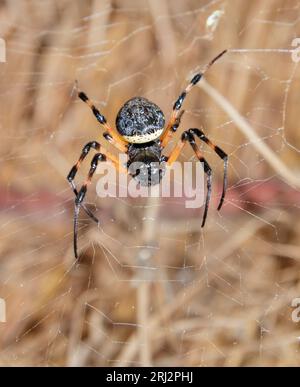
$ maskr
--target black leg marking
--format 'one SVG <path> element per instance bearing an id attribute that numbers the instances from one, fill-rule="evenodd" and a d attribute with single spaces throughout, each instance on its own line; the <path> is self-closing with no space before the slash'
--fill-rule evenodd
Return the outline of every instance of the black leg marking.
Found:
<path id="1" fill-rule="evenodd" d="M 185 142 L 187 140 L 193 149 L 198 159 L 202 164 L 204 171 L 207 176 L 207 192 L 205 201 L 205 205 L 203 217 L 201 227 L 204 227 L 206 220 L 208 212 L 210 202 L 212 186 L 212 170 L 206 160 L 203 156 L 195 142 L 195 140 L 194 135 L 189 131 L 184 132 L 182 139 L 183 138 Z"/>
<path id="2" fill-rule="evenodd" d="M 78 95 L 79 98 L 84 102 L 88 104 L 88 105 L 91 109 L 96 118 L 100 123 L 100 124 L 104 124 L 108 121 L 106 119 L 94 105 L 90 100 L 87 95 L 83 92 L 79 92 Z"/>
<path id="3" fill-rule="evenodd" d="M 89 99 L 85 93 L 83 92 L 79 92 L 78 97 L 79 95 L 79 97 L 83 102 L 87 102 Z"/>
<path id="4" fill-rule="evenodd" d="M 217 210 L 219 211 L 221 208 L 223 204 L 227 188 L 228 180 L 228 155 L 219 147 L 211 142 L 207 136 L 206 138 L 206 136 L 202 130 L 195 128 L 189 129 L 190 133 L 197 136 L 200 140 L 206 143 L 212 149 L 213 149 L 216 154 L 222 159 L 224 163 L 223 184 L 222 192 L 219 204 Z"/>
<path id="5" fill-rule="evenodd" d="M 100 145 L 97 141 L 93 141 L 88 143 L 83 147 L 82 152 L 77 162 L 72 168 L 69 173 L 67 177 L 67 179 L 76 197 L 78 196 L 78 192 L 76 186 L 74 182 L 75 177 L 79 169 L 82 162 L 86 157 L 87 156 L 91 149 L 99 150 L 100 149 Z M 83 204 L 82 205 L 82 206 L 87 215 L 95 222 L 99 225 L 99 221 L 97 217 Z"/>
<path id="6" fill-rule="evenodd" d="M 90 183 L 97 168 L 98 162 L 101 161 L 106 161 L 106 157 L 105 155 L 101 153 L 97 153 L 92 160 L 91 165 L 89 172 L 88 177 L 86 181 L 82 186 L 77 195 L 75 199 L 74 221 L 74 240 L 73 238 L 74 252 L 75 258 L 78 259 L 78 251 L 77 247 L 78 233 L 78 221 L 80 209 L 80 206 L 83 206 L 82 202 L 83 202 L 85 196 L 87 191 L 87 187 Z"/>
<path id="7" fill-rule="evenodd" d="M 191 84 L 196 85 L 201 79 L 203 75 L 202 73 L 200 73 L 196 74 L 193 78 L 192 77 Z"/>
<path id="8" fill-rule="evenodd" d="M 205 135 L 200 129 L 195 128 L 191 128 L 184 132 L 181 137 L 181 141 L 176 144 L 175 148 L 171 152 L 168 157 L 162 156 L 170 167 L 180 154 L 186 142 L 189 142 L 195 153 L 198 159 L 203 165 L 204 171 L 207 176 L 207 193 L 205 202 L 205 206 L 202 223 L 201 227 L 204 227 L 206 220 L 211 196 L 212 186 L 212 170 L 206 160 L 203 156 L 195 141 L 195 136 L 196 136 L 210 146 L 224 162 L 224 169 L 223 188 L 221 198 L 218 206 L 218 210 L 220 210 L 224 201 L 225 196 L 227 187 L 227 177 L 228 159 L 228 155 L 220 148 L 212 143 Z"/>
<path id="9" fill-rule="evenodd" d="M 92 148 L 98 151 L 100 149 L 100 145 L 98 142 L 94 141 L 91 142 L 87 143 L 83 148 L 80 156 L 77 162 L 72 168 L 69 173 L 67 177 L 67 180 L 70 182 L 74 180 L 80 166 L 82 162 L 86 157 Z"/>
<path id="10" fill-rule="evenodd" d="M 212 60 L 207 64 L 203 72 L 197 74 L 192 78 L 190 82 L 186 88 L 180 95 L 174 104 L 173 109 L 173 111 L 179 111 L 182 106 L 182 104 L 187 95 L 193 87 L 194 86 L 199 82 L 207 70 L 219 59 L 228 51 L 226 49 L 219 54 Z"/>
<path id="11" fill-rule="evenodd" d="M 162 149 L 166 146 L 171 139 L 173 134 L 175 133 L 180 125 L 181 121 L 181 119 L 185 111 L 183 110 L 181 110 L 178 114 L 169 130 L 167 128 L 166 130 L 162 137 L 160 138 L 161 144 Z"/>
<path id="12" fill-rule="evenodd" d="M 187 93 L 187 91 L 183 91 L 176 101 L 173 106 L 173 110 L 177 110 L 176 111 L 180 110 L 181 107 L 183 102 L 186 97 Z"/>
<path id="13" fill-rule="evenodd" d="M 180 112 L 180 110 L 186 97 L 188 94 L 197 83 L 201 80 L 203 76 L 210 67 L 227 52 L 227 50 L 223 50 L 223 51 L 207 64 L 203 71 L 203 72 L 194 75 L 190 82 L 187 86 L 181 93 L 175 102 L 173 106 L 173 110 L 165 131 L 162 135 L 161 138 L 162 145 L 163 147 L 167 145 L 169 138 L 169 132 L 173 130 L 172 129 Z"/>
<path id="14" fill-rule="evenodd" d="M 95 106 L 93 103 L 84 92 L 79 92 L 78 95 L 81 100 L 87 104 L 92 111 L 97 120 L 97 121 L 109 132 L 103 136 L 110 141 L 116 147 L 123 152 L 127 152 L 127 142 L 119 135 L 117 131 L 112 128 L 107 121 L 107 120 Z"/>

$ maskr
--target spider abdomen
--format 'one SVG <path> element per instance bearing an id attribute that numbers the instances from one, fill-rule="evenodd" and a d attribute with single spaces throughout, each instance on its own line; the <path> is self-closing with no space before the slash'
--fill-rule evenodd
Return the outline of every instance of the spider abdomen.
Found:
<path id="1" fill-rule="evenodd" d="M 158 138 L 163 132 L 165 121 L 164 115 L 160 108 L 157 105 L 143 97 L 134 97 L 125 103 L 118 113 L 116 120 L 116 126 L 119 133 L 124 139 L 130 143 L 140 144 L 150 142 Z"/>
<path id="2" fill-rule="evenodd" d="M 128 160 L 127 167 L 130 175 L 139 182 L 141 186 L 151 186 L 159 184 L 165 172 L 165 166 L 163 162 L 163 157 L 161 153 L 161 149 L 160 145 L 158 141 L 154 141 L 146 144 L 130 144 L 128 150 Z"/>

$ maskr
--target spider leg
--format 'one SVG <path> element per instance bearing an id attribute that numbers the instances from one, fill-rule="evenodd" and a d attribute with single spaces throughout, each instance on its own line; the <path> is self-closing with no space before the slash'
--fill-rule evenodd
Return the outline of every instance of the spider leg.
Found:
<path id="1" fill-rule="evenodd" d="M 177 117 L 174 119 L 174 123 L 173 124 L 168 131 L 168 128 L 163 134 L 161 138 L 161 146 L 164 147 L 168 144 L 171 139 L 173 135 L 177 130 L 180 125 L 181 120 L 183 113 L 184 115 L 184 110 L 180 110 Z"/>
<path id="2" fill-rule="evenodd" d="M 91 149 L 99 150 L 100 149 L 100 145 L 97 141 L 94 141 L 87 143 L 83 148 L 80 156 L 77 162 L 72 168 L 69 173 L 67 177 L 67 179 L 76 197 L 77 197 L 78 193 L 76 186 L 74 182 L 75 177 L 79 169 L 82 162 L 88 154 L 89 153 Z M 82 206 L 84 210 L 90 218 L 94 220 L 99 225 L 99 221 L 97 217 L 83 204 L 82 205 Z"/>
<path id="3" fill-rule="evenodd" d="M 110 153 L 97 142 L 95 141 L 91 141 L 84 146 L 81 153 L 80 157 L 76 163 L 71 169 L 67 177 L 67 179 L 76 197 L 75 201 L 81 194 L 77 190 L 74 180 L 79 169 L 83 161 L 89 153 L 92 148 L 97 151 L 102 150 L 102 154 L 105 158 L 110 160 L 120 172 L 124 172 L 128 170 L 119 164 L 119 160 L 115 156 Z M 89 217 L 98 224 L 100 223 L 99 219 L 88 209 L 82 201 L 79 204 L 84 210 Z M 76 223 L 78 222 L 79 209 L 75 205 L 75 215 Z M 74 229 L 78 229 L 78 225 L 74 222 Z M 92 165 L 90 171 L 90 173 L 92 169 Z M 92 162 L 93 164 L 94 158 Z"/>
<path id="4" fill-rule="evenodd" d="M 77 195 L 75 199 L 74 222 L 73 242 L 75 259 L 78 259 L 78 250 L 77 246 L 78 232 L 78 221 L 80 209 L 80 207 L 86 194 L 88 185 L 90 184 L 93 176 L 95 172 L 99 161 L 106 161 L 107 159 L 106 155 L 102 153 L 98 153 L 93 157 L 87 180 L 85 182 L 82 186 Z"/>
<path id="5" fill-rule="evenodd" d="M 83 204 L 81 205 L 84 210 L 89 217 L 97 224 L 101 223 L 100 222 L 100 221 L 92 212 L 85 204 Z M 78 192 L 75 185 L 73 181 L 71 181 L 70 184 L 73 191 L 76 197 L 78 194 Z"/>
<path id="6" fill-rule="evenodd" d="M 108 132 L 103 133 L 103 135 L 104 139 L 106 140 L 117 148 L 121 150 L 122 152 L 127 154 L 128 150 L 128 145 L 124 145 L 126 146 L 121 148 L 120 149 L 118 141 Z"/>
<path id="7" fill-rule="evenodd" d="M 198 159 L 202 164 L 204 171 L 207 176 L 207 192 L 205 202 L 204 214 L 203 215 L 201 227 L 204 227 L 206 220 L 211 196 L 212 182 L 212 170 L 195 142 L 195 138 L 193 134 L 190 130 L 184 131 L 181 137 L 181 140 L 171 152 L 167 160 L 167 166 L 171 166 L 178 157 L 186 143 L 188 142 L 191 146 L 195 153 Z"/>
<path id="8" fill-rule="evenodd" d="M 94 174 L 97 168 L 99 162 L 108 160 L 112 161 L 115 167 L 121 172 L 127 172 L 127 169 L 119 164 L 119 161 L 112 155 L 104 149 L 102 153 L 96 153 L 91 162 L 91 164 L 87 179 L 86 180 L 79 191 L 75 199 L 74 223 L 74 237 L 73 241 L 74 245 L 74 254 L 76 259 L 78 259 L 77 238 L 78 240 L 78 222 L 80 207 L 83 206 L 83 201 L 87 191 L 87 187 L 90 185 Z"/>
<path id="9" fill-rule="evenodd" d="M 202 130 L 195 128 L 193 128 L 189 130 L 190 133 L 197 136 L 200 140 L 204 142 L 222 159 L 224 163 L 224 167 L 223 184 L 222 192 L 219 204 L 217 208 L 218 212 L 220 210 L 223 204 L 226 192 L 227 186 L 227 181 L 228 161 L 228 155 L 219 147 L 211 142 L 206 136 Z"/>
<path id="10" fill-rule="evenodd" d="M 117 169 L 122 172 L 126 169 L 119 164 L 119 161 L 114 155 L 109 152 L 104 148 L 96 141 L 93 141 L 88 143 L 83 147 L 80 157 L 74 166 L 71 169 L 67 177 L 72 189 L 76 196 L 78 195 L 77 190 L 75 185 L 73 181 L 74 181 L 76 175 L 81 165 L 81 164 L 86 157 L 92 148 L 98 151 L 101 149 L 103 154 L 112 161 Z"/>
<path id="11" fill-rule="evenodd" d="M 79 98 L 89 106 L 99 123 L 106 129 L 113 141 L 111 141 L 120 151 L 125 152 L 127 151 L 127 142 L 107 123 L 107 119 L 100 112 L 95 106 L 93 103 L 84 92 L 79 92 L 78 94 Z"/>
<path id="12" fill-rule="evenodd" d="M 169 141 L 171 137 L 170 133 L 174 132 L 172 129 L 177 120 L 180 115 L 180 110 L 185 99 L 187 95 L 192 89 L 201 79 L 208 69 L 219 59 L 228 51 L 224 50 L 219 54 L 207 64 L 202 72 L 195 75 L 187 86 L 179 96 L 175 102 L 173 106 L 173 110 L 169 121 L 164 132 L 160 138 L 162 146 L 165 147 Z"/>

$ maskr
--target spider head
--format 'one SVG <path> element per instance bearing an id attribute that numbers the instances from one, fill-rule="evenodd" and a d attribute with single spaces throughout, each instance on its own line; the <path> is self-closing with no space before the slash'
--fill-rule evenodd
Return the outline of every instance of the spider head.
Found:
<path id="1" fill-rule="evenodd" d="M 162 134 L 164 128 L 165 120 L 164 114 L 158 106 L 145 98 L 139 97 L 135 97 L 126 102 L 120 110 L 116 119 L 116 127 L 119 133 L 124 139 L 130 143 L 143 144 L 155 140 Z"/>

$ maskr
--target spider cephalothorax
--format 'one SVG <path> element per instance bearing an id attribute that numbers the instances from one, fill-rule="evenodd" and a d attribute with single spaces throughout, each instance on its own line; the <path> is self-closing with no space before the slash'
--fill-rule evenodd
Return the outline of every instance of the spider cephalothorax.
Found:
<path id="1" fill-rule="evenodd" d="M 120 135 L 129 143 L 146 143 L 155 140 L 162 134 L 165 122 L 164 114 L 157 105 L 143 97 L 134 97 L 125 103 L 118 113 L 116 120 L 116 128 Z"/>
<path id="2" fill-rule="evenodd" d="M 109 125 L 106 119 L 83 92 L 79 92 L 79 98 L 89 105 L 98 121 L 107 130 L 103 134 L 104 138 L 128 156 L 128 161 L 126 166 L 121 165 L 119 160 L 96 141 L 89 142 L 83 147 L 80 157 L 69 173 L 67 178 L 75 195 L 74 238 L 74 249 L 75 257 L 78 258 L 77 247 L 78 217 L 81 206 L 95 222 L 99 222 L 92 212 L 87 208 L 83 202 L 87 189 L 97 168 L 98 162 L 110 160 L 120 172 L 130 173 L 142 186 L 151 186 L 159 183 L 163 176 L 166 166 L 171 166 L 178 157 L 186 143 L 190 144 L 197 158 L 201 163 L 207 178 L 207 191 L 202 222 L 202 228 L 206 220 L 211 194 L 212 171 L 196 142 L 196 138 L 208 145 L 224 162 L 224 169 L 223 188 L 218 210 L 220 210 L 224 201 L 227 184 L 227 172 L 228 158 L 226 153 L 220 148 L 212 143 L 202 130 L 194 128 L 184 131 L 180 140 L 168 156 L 164 156 L 162 152 L 180 125 L 180 120 L 183 113 L 181 109 L 184 100 L 190 91 L 201 79 L 207 69 L 227 51 L 225 49 L 208 64 L 203 72 L 196 74 L 174 103 L 171 117 L 166 127 L 164 115 L 160 108 L 155 104 L 143 97 L 135 97 L 126 102 L 120 110 L 116 119 L 116 130 Z M 81 164 L 91 149 L 98 151 L 93 158 L 87 179 L 78 192 L 74 180 L 77 172 Z"/>

